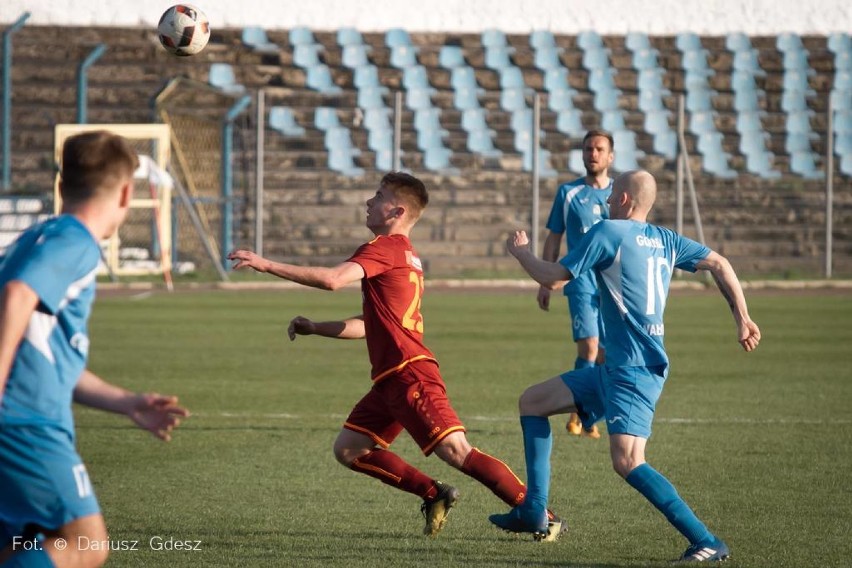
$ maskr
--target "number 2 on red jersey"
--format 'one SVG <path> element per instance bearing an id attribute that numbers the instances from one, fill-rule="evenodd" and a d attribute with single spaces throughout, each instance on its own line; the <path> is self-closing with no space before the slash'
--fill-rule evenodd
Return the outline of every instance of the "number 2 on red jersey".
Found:
<path id="1" fill-rule="evenodd" d="M 423 276 L 412 270 L 409 274 L 409 280 L 414 286 L 414 295 L 402 319 L 402 327 L 423 334 L 423 320 L 420 311 L 423 289 Z"/>

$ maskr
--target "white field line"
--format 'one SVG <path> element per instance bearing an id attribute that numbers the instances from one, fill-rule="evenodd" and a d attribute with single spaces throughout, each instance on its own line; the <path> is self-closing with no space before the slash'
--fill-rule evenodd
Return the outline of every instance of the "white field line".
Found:
<path id="1" fill-rule="evenodd" d="M 837 425 L 852 424 L 852 419 L 835 418 L 823 419 L 793 418 L 768 418 L 764 419 L 741 417 L 719 418 L 655 417 L 654 423 L 681 424 L 729 424 L 762 425 Z M 267 419 L 295 420 L 308 419 L 328 419 L 343 420 L 348 415 L 334 413 L 322 414 L 266 413 L 236 412 L 202 413 L 195 412 L 193 416 L 203 418 Z M 519 417 L 474 415 L 474 416 L 461 416 L 463 422 L 486 422 L 517 423 Z"/>

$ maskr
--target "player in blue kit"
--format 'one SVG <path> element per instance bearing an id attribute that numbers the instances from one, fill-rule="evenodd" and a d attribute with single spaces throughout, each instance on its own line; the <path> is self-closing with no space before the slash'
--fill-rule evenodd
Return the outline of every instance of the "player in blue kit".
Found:
<path id="1" fill-rule="evenodd" d="M 607 199 L 611 193 L 612 183 L 608 170 L 614 158 L 613 151 L 614 142 L 611 134 L 602 130 L 589 130 L 583 138 L 583 160 L 586 176 L 560 186 L 555 197 L 546 227 L 549 231 L 543 246 L 542 259 L 555 263 L 559 257 L 563 234 L 569 252 L 578 246 L 583 236 L 598 222 L 608 217 Z M 567 299 L 572 325 L 572 335 L 578 349 L 574 369 L 591 367 L 604 360 L 604 350 L 600 348 L 602 333 L 599 309 L 600 300 L 596 282 L 592 273 L 585 273 L 567 283 L 562 290 Z M 566 428 L 570 434 L 601 438 L 597 426 L 593 425 L 588 429 L 582 428 L 579 418 L 575 413 L 571 413 Z M 549 310 L 551 289 L 541 285 L 537 298 L 541 310 Z"/>
<path id="2" fill-rule="evenodd" d="M 756 349 L 760 339 L 759 327 L 750 319 L 741 285 L 731 265 L 724 257 L 704 246 L 667 229 L 645 222 L 656 198 L 656 182 L 648 172 L 638 171 L 624 174 L 615 180 L 609 201 L 610 219 L 596 224 L 578 246 L 557 264 L 537 259 L 529 249 L 526 234 L 521 230 L 509 239 L 508 248 L 529 275 L 542 285 L 553 288 L 588 271 L 595 273 L 601 292 L 601 307 L 606 333 L 607 362 L 602 366 L 571 371 L 528 388 L 520 397 L 519 403 L 526 458 L 528 492 L 524 502 L 507 513 L 489 516 L 498 527 L 515 532 L 540 533 L 546 526 L 545 510 L 548 500 L 552 439 L 548 417 L 558 413 L 577 412 L 585 427 L 606 418 L 610 438 L 610 451 L 614 470 L 650 501 L 690 543 L 680 560 L 687 561 L 723 560 L 729 556 L 728 547 L 699 520 L 669 481 L 645 461 L 645 451 L 656 404 L 668 374 L 668 360 L 663 343 L 664 331 L 663 314 L 673 269 L 710 271 L 731 309 L 737 329 L 738 341 L 747 352 Z"/>
<path id="3" fill-rule="evenodd" d="M 113 235 L 127 214 L 133 190 L 133 175 L 139 160 L 125 139 L 102 130 L 69 137 L 63 146 L 61 180 L 62 214 L 28 229 L 9 248 L 0 266 L 0 489 L 0 561 L 3 566 L 99 566 L 107 559 L 106 547 L 82 547 L 80 543 L 107 543 L 107 530 L 83 462 L 75 450 L 72 402 L 126 415 L 138 425 L 165 441 L 187 411 L 179 406 L 175 397 L 133 393 L 106 382 L 85 368 L 89 345 L 87 324 L 95 294 L 95 278 L 100 257 L 99 241 Z"/>

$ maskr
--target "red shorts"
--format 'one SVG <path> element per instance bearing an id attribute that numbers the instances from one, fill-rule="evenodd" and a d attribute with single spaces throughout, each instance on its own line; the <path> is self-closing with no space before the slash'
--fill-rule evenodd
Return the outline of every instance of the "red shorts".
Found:
<path id="1" fill-rule="evenodd" d="M 382 379 L 356 404 L 344 424 L 344 428 L 369 436 L 378 445 L 386 449 L 404 429 L 410 434 L 425 455 L 431 454 L 437 444 L 452 432 L 466 431 L 452 407 L 446 393 L 446 389 L 436 362 L 429 360 L 412 362 L 396 372 Z"/>

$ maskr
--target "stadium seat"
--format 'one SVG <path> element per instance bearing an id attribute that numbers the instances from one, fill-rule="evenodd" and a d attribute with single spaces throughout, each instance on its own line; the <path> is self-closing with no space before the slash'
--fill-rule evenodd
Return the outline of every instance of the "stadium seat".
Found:
<path id="1" fill-rule="evenodd" d="M 638 155 L 635 151 L 623 150 L 616 151 L 614 155 L 613 165 L 613 169 L 618 172 L 624 172 L 639 169 Z"/>
<path id="2" fill-rule="evenodd" d="M 324 131 L 334 127 L 340 127 L 341 125 L 336 111 L 337 110 L 331 107 L 317 107 L 314 112 L 314 123 L 317 129 Z"/>
<path id="3" fill-rule="evenodd" d="M 599 112 L 603 112 L 607 110 L 614 110 L 619 108 L 619 99 L 620 91 L 614 89 L 609 90 L 603 90 L 595 93 L 593 103 L 595 109 Z"/>
<path id="4" fill-rule="evenodd" d="M 644 126 L 644 130 L 653 135 L 665 133 L 671 131 L 671 128 L 669 124 L 669 111 L 665 110 L 661 110 L 657 111 L 645 112 Z"/>
<path id="5" fill-rule="evenodd" d="M 393 162 L 393 153 L 392 149 L 385 149 L 375 152 L 375 166 L 377 170 L 385 172 L 392 171 L 395 169 Z"/>
<path id="6" fill-rule="evenodd" d="M 399 69 L 405 69 L 405 68 L 418 65 L 417 56 L 417 47 L 402 45 L 391 48 L 390 61 L 391 65 Z"/>
<path id="7" fill-rule="evenodd" d="M 817 169 L 814 158 L 814 154 L 810 151 L 793 152 L 790 157 L 790 168 L 792 172 L 806 179 L 822 179 L 824 176 L 823 172 Z"/>
<path id="8" fill-rule="evenodd" d="M 693 89 L 686 93 L 686 109 L 691 113 L 703 111 L 712 111 L 713 109 L 712 99 L 715 94 L 715 92 L 708 90 L 697 90 Z"/>
<path id="9" fill-rule="evenodd" d="M 735 71 L 744 71 L 754 75 L 765 76 L 765 72 L 760 66 L 757 52 L 754 50 L 750 50 L 746 51 L 739 51 L 734 54 L 733 67 Z"/>
<path id="10" fill-rule="evenodd" d="M 852 177 L 852 153 L 841 156 L 839 165 L 839 169 L 841 173 L 848 177 Z"/>
<path id="11" fill-rule="evenodd" d="M 293 63 L 298 66 L 306 69 L 320 64 L 319 56 L 319 52 L 323 49 L 321 45 L 317 44 L 298 44 L 293 47 Z"/>
<path id="12" fill-rule="evenodd" d="M 582 64 L 584 68 L 588 70 L 607 69 L 610 67 L 609 54 L 606 49 L 588 49 L 584 51 L 582 58 Z"/>
<path id="13" fill-rule="evenodd" d="M 390 118 L 392 114 L 391 109 L 385 108 L 368 108 L 364 110 L 363 126 L 368 130 L 385 130 L 390 129 Z"/>
<path id="14" fill-rule="evenodd" d="M 852 71 L 845 71 L 837 70 L 835 74 L 833 86 L 833 90 L 837 91 L 846 92 L 848 96 L 852 97 Z"/>
<path id="15" fill-rule="evenodd" d="M 811 145 L 810 138 L 807 133 L 799 132 L 789 132 L 785 139 L 785 151 L 791 155 L 798 152 L 809 152 L 812 150 Z"/>
<path id="16" fill-rule="evenodd" d="M 338 94 L 342 92 L 341 88 L 334 84 L 330 70 L 327 65 L 322 64 L 307 68 L 306 79 L 306 86 L 324 94 Z"/>
<path id="17" fill-rule="evenodd" d="M 785 70 L 783 77 L 783 89 L 786 91 L 802 91 L 811 96 L 816 93 L 810 86 L 807 73 L 799 70 Z"/>
<path id="18" fill-rule="evenodd" d="M 506 48 L 502 48 L 492 47 L 485 50 L 485 65 L 489 68 L 498 71 L 513 66 L 513 64 L 510 58 L 510 51 Z"/>
<path id="19" fill-rule="evenodd" d="M 741 133 L 746 132 L 751 132 L 756 131 L 763 132 L 763 127 L 761 119 L 761 111 L 743 111 L 737 113 L 736 124 L 737 131 Z"/>
<path id="20" fill-rule="evenodd" d="M 624 130 L 625 126 L 624 117 L 622 111 L 616 109 L 614 110 L 606 110 L 601 113 L 601 127 L 605 130 L 611 132 L 618 130 Z"/>
<path id="21" fill-rule="evenodd" d="M 793 33 L 780 33 L 776 39 L 776 46 L 778 50 L 782 52 L 793 51 L 800 51 L 804 49 L 800 36 Z"/>
<path id="22" fill-rule="evenodd" d="M 442 129 L 428 129 L 424 130 L 419 130 L 416 132 L 417 144 L 418 148 L 424 151 L 435 149 L 446 149 L 443 140 L 447 133 L 447 131 Z"/>
<path id="23" fill-rule="evenodd" d="M 703 48 L 700 38 L 697 34 L 689 32 L 676 34 L 676 48 L 683 53 L 701 51 Z"/>
<path id="24" fill-rule="evenodd" d="M 369 149 L 375 152 L 389 151 L 392 150 L 393 144 L 393 130 L 389 127 L 385 128 L 379 128 L 371 129 L 368 133 L 367 145 Z"/>
<path id="25" fill-rule="evenodd" d="M 441 131 L 445 136 L 449 133 L 442 128 L 440 121 L 441 109 L 436 107 L 417 109 L 414 114 L 414 126 L 417 131 L 428 131 L 432 130 L 437 131 Z"/>
<path id="26" fill-rule="evenodd" d="M 712 111 L 698 111 L 690 113 L 689 122 L 689 128 L 690 132 L 696 135 L 700 135 L 711 132 L 717 132 L 717 129 L 715 125 L 715 113 Z"/>
<path id="27" fill-rule="evenodd" d="M 546 72 L 551 69 L 557 69 L 561 67 L 562 63 L 560 59 L 560 51 L 555 48 L 540 48 L 535 51 L 534 56 L 534 66 L 539 69 Z"/>
<path id="28" fill-rule="evenodd" d="M 481 45 L 487 48 L 499 47 L 497 48 L 507 47 L 508 45 L 506 38 L 505 33 L 496 29 L 486 29 L 481 34 Z"/>
<path id="29" fill-rule="evenodd" d="M 568 72 L 567 68 L 561 67 L 555 69 L 551 69 L 545 72 L 544 77 L 544 89 L 552 93 L 558 91 L 569 91 L 573 92 L 573 89 L 570 89 L 567 77 L 568 77 Z"/>
<path id="30" fill-rule="evenodd" d="M 558 176 L 558 172 L 551 167 L 551 155 L 549 151 L 544 149 L 540 149 L 538 154 L 539 158 L 539 176 L 542 178 L 554 178 Z M 531 151 L 522 153 L 524 171 L 533 171 L 533 156 Z"/>
<path id="31" fill-rule="evenodd" d="M 785 123 L 787 133 L 798 133 L 811 134 L 813 131 L 810 122 L 810 118 L 814 111 L 799 111 L 797 112 L 791 112 L 787 114 Z"/>
<path id="32" fill-rule="evenodd" d="M 529 36 L 529 43 L 531 47 L 538 50 L 545 49 L 557 49 L 555 38 L 552 32 L 545 30 L 533 30 Z"/>
<path id="33" fill-rule="evenodd" d="M 852 39 L 848 33 L 841 32 L 830 33 L 827 40 L 827 46 L 829 50 L 836 54 L 846 52 L 852 52 Z"/>
<path id="34" fill-rule="evenodd" d="M 510 111 L 514 111 L 527 108 L 525 89 L 516 88 L 514 89 L 503 89 L 500 94 L 500 105 L 503 110 Z"/>
<path id="35" fill-rule="evenodd" d="M 254 51 L 262 53 L 279 53 L 280 49 L 278 45 L 268 40 L 266 32 L 260 27 L 256 26 L 250 26 L 243 29 L 241 38 L 243 43 Z"/>
<path id="36" fill-rule="evenodd" d="M 380 84 L 377 66 L 371 65 L 364 65 L 353 69 L 353 81 L 356 88 L 359 89 L 370 87 L 379 87 Z"/>
<path id="37" fill-rule="evenodd" d="M 432 107 L 431 96 L 435 89 L 427 88 L 413 88 L 406 91 L 406 105 L 413 110 L 427 109 Z"/>
<path id="38" fill-rule="evenodd" d="M 673 131 L 672 131 L 655 134 L 653 140 L 653 146 L 654 152 L 664 157 L 669 160 L 674 160 L 677 156 L 677 147 L 678 149 L 677 134 Z"/>
<path id="39" fill-rule="evenodd" d="M 738 90 L 734 92 L 734 108 L 737 112 L 752 111 L 756 111 L 760 109 L 757 91 L 755 90 Z"/>
<path id="40" fill-rule="evenodd" d="M 268 124 L 270 128 L 277 131 L 283 135 L 289 137 L 300 137 L 305 135 L 305 129 L 296 122 L 293 112 L 290 108 L 279 106 L 272 106 L 269 111 Z"/>
<path id="41" fill-rule="evenodd" d="M 411 46 L 412 44 L 409 34 L 406 30 L 399 28 L 395 28 L 387 31 L 385 35 L 385 45 L 391 48 L 403 46 Z"/>
<path id="42" fill-rule="evenodd" d="M 632 62 L 633 66 L 636 70 L 657 69 L 659 68 L 657 59 L 658 53 L 656 49 L 644 49 L 642 50 L 634 51 L 632 58 Z"/>
<path id="43" fill-rule="evenodd" d="M 696 74 L 701 74 L 709 77 L 715 73 L 708 65 L 707 58 L 707 52 L 703 51 L 691 51 L 689 52 L 685 52 L 682 57 L 682 66 L 684 70 L 692 72 Z"/>
<path id="44" fill-rule="evenodd" d="M 513 66 L 502 69 L 499 74 L 500 76 L 500 89 L 521 89 L 525 88 L 524 76 L 522 70 L 518 67 Z"/>
<path id="45" fill-rule="evenodd" d="M 793 112 L 804 111 L 809 109 L 806 99 L 802 91 L 784 91 L 782 94 L 781 103 L 781 107 L 783 111 L 788 113 Z"/>
<path id="46" fill-rule="evenodd" d="M 425 67 L 421 65 L 416 65 L 414 66 L 408 67 L 403 70 L 403 86 L 407 89 L 431 89 L 427 71 Z"/>
<path id="47" fill-rule="evenodd" d="M 338 45 L 345 47 L 345 46 L 356 45 L 363 45 L 364 43 L 362 35 L 357 29 L 349 27 L 345 28 L 341 28 L 337 31 L 336 38 Z"/>
<path id="48" fill-rule="evenodd" d="M 441 148 L 435 148 L 424 151 L 423 156 L 423 164 L 426 169 L 443 173 L 446 175 L 459 175 L 458 169 L 452 167 L 450 160 L 452 153 L 450 150 Z"/>
<path id="49" fill-rule="evenodd" d="M 581 138 L 586 133 L 581 120 L 581 111 L 574 109 L 565 109 L 558 112 L 557 116 L 556 127 L 559 132 L 575 138 Z"/>
<path id="50" fill-rule="evenodd" d="M 752 50 L 752 44 L 750 38 L 745 34 L 741 32 L 734 32 L 726 35 L 725 43 L 726 49 L 734 53 L 742 51 L 748 51 Z"/>
<path id="51" fill-rule="evenodd" d="M 583 151 L 578 149 L 574 150 L 570 150 L 568 154 L 568 170 L 578 175 L 585 175 L 586 171 L 583 159 Z"/>
<path id="52" fill-rule="evenodd" d="M 533 113 L 532 109 L 526 108 L 522 108 L 511 113 L 510 124 L 511 129 L 515 131 L 530 131 L 533 126 Z"/>
<path id="53" fill-rule="evenodd" d="M 473 108 L 462 111 L 461 122 L 462 128 L 468 132 L 483 131 L 490 131 L 485 118 L 485 110 L 481 108 Z"/>
<path id="54" fill-rule="evenodd" d="M 615 84 L 613 78 L 615 70 L 611 68 L 607 68 L 603 69 L 597 69 L 589 71 L 588 83 L 590 91 L 598 92 L 610 90 L 615 90 Z"/>
<path id="55" fill-rule="evenodd" d="M 342 174 L 348 177 L 360 177 L 364 175 L 364 169 L 354 166 L 352 159 L 352 155 L 345 151 L 336 150 L 328 152 L 328 162 L 329 168 Z"/>
<path id="56" fill-rule="evenodd" d="M 648 90 L 656 92 L 660 94 L 671 94 L 664 86 L 663 81 L 664 70 L 660 68 L 654 68 L 656 69 L 643 70 L 638 73 L 637 82 L 638 89 L 643 91 Z"/>
<path id="57" fill-rule="evenodd" d="M 362 44 L 350 44 L 342 47 L 341 61 L 343 65 L 351 69 L 355 69 L 370 65 L 367 54 L 368 48 Z"/>
<path id="58" fill-rule="evenodd" d="M 573 98 L 573 92 L 566 89 L 551 91 L 548 97 L 548 108 L 557 113 L 562 111 L 574 109 Z"/>
<path id="59" fill-rule="evenodd" d="M 756 90 L 756 84 L 754 79 L 754 75 L 750 72 L 741 70 L 736 70 L 731 73 L 731 86 L 734 91 L 745 90 Z"/>
<path id="60" fill-rule="evenodd" d="M 288 37 L 291 46 L 304 45 L 311 45 L 316 43 L 313 34 L 310 29 L 303 27 L 295 27 L 290 30 Z"/>
<path id="61" fill-rule="evenodd" d="M 651 48 L 650 42 L 647 34 L 642 32 L 629 32 L 625 37 L 625 44 L 628 49 L 634 52 L 645 50 L 650 50 Z"/>
<path id="62" fill-rule="evenodd" d="M 651 92 L 651 91 L 639 91 L 638 105 L 640 110 L 645 113 L 665 110 L 665 108 L 660 93 Z"/>
<path id="63" fill-rule="evenodd" d="M 451 84 L 454 90 L 463 89 L 478 89 L 474 67 L 466 66 L 456 67 L 451 70 Z"/>
<path id="64" fill-rule="evenodd" d="M 439 63 L 443 68 L 452 69 L 467 65 L 464 56 L 462 48 L 459 46 L 452 46 L 446 45 L 441 47 L 439 54 Z"/>
<path id="65" fill-rule="evenodd" d="M 781 174 L 778 170 L 773 170 L 772 157 L 771 153 L 767 152 L 757 152 L 759 153 L 749 154 L 746 157 L 746 168 L 749 173 L 756 175 L 764 179 L 773 180 L 781 178 Z"/>
<path id="66" fill-rule="evenodd" d="M 477 109 L 482 108 L 477 97 L 479 89 L 475 88 L 455 88 L 453 99 L 453 104 L 456 109 L 463 111 L 471 109 Z"/>
<path id="67" fill-rule="evenodd" d="M 233 68 L 229 63 L 212 63 L 210 67 L 208 79 L 209 84 L 229 94 L 242 94 L 246 89 L 244 85 L 237 83 Z"/>
<path id="68" fill-rule="evenodd" d="M 383 96 L 386 90 L 384 87 L 363 87 L 357 90 L 357 105 L 363 109 L 369 109 L 386 108 Z"/>
<path id="69" fill-rule="evenodd" d="M 327 150 L 347 151 L 352 155 L 359 155 L 361 151 L 353 146 L 349 129 L 342 126 L 328 128 L 324 134 L 324 144 Z"/>
<path id="70" fill-rule="evenodd" d="M 750 130 L 741 132 L 740 137 L 739 150 L 741 154 L 748 156 L 753 154 L 764 153 L 766 152 L 766 142 L 768 135 L 762 131 L 758 130 Z"/>
<path id="71" fill-rule="evenodd" d="M 833 119 L 834 133 L 848 133 L 852 132 L 852 109 L 847 109 L 843 110 L 835 110 Z"/>
<path id="72" fill-rule="evenodd" d="M 584 50 L 599 48 L 603 48 L 604 46 L 601 36 L 596 31 L 582 31 L 577 36 L 577 45 Z"/>
<path id="73" fill-rule="evenodd" d="M 502 156 L 502 152 L 494 146 L 490 131 L 486 130 L 476 130 L 468 132 L 467 145 L 468 150 L 487 157 L 498 157 Z"/>
<path id="74" fill-rule="evenodd" d="M 810 70 L 810 66 L 807 52 L 803 50 L 795 50 L 791 51 L 783 52 L 783 65 L 785 70 Z"/>

